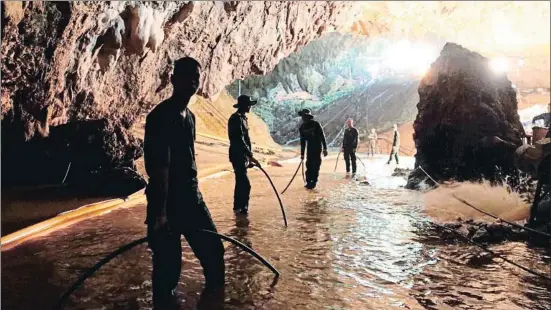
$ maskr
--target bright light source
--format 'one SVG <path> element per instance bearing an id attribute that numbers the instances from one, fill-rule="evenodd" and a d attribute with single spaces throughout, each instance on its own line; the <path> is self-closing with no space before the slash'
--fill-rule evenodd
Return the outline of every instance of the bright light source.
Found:
<path id="1" fill-rule="evenodd" d="M 380 69 L 378 64 L 374 64 L 369 67 L 368 70 L 372 78 L 377 78 L 378 74 L 379 76 L 379 71 Z"/>
<path id="2" fill-rule="evenodd" d="M 498 58 L 493 58 L 490 62 L 490 67 L 494 72 L 499 73 L 504 73 L 508 71 L 509 67 L 508 60 L 504 57 L 496 57 Z"/>

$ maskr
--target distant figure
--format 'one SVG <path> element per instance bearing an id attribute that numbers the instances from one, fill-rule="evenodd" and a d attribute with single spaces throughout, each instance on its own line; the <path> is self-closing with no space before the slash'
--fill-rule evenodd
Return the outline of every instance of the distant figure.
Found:
<path id="1" fill-rule="evenodd" d="M 372 128 L 370 133 L 368 136 L 368 156 L 370 152 L 371 154 L 372 158 L 377 151 L 377 134 L 375 128 Z"/>
<path id="2" fill-rule="evenodd" d="M 550 127 L 551 119 L 551 102 L 548 106 L 548 111 L 549 112 L 538 115 L 533 118 L 532 123 L 536 123 L 537 120 L 543 120 L 544 122 L 544 127 Z"/>
<path id="3" fill-rule="evenodd" d="M 195 59 L 186 57 L 176 61 L 171 79 L 173 86 L 173 93 L 171 97 L 157 105 L 147 116 L 145 128 L 144 150 L 145 168 L 150 180 L 146 188 L 147 206 L 147 235 L 149 247 L 152 251 L 153 267 L 152 281 L 153 301 L 156 308 L 165 308 L 176 303 L 173 294 L 180 277 L 182 261 L 181 234 L 183 234 L 192 250 L 201 263 L 206 281 L 206 291 L 218 290 L 224 286 L 224 248 L 220 239 L 197 231 L 201 229 L 217 231 L 198 187 L 197 172 L 194 143 L 195 139 L 195 116 L 187 107 L 190 99 L 198 89 L 200 78 L 200 65 Z"/>
<path id="4" fill-rule="evenodd" d="M 317 121 L 313 120 L 314 116 L 311 115 L 311 111 L 307 109 L 303 109 L 297 114 L 302 117 L 303 124 L 299 127 L 301 147 L 301 159 L 304 159 L 304 155 L 306 146 L 307 144 L 306 175 L 306 182 L 305 187 L 308 189 L 312 189 L 316 187 L 322 160 L 321 157 L 322 150 L 324 157 L 328 155 L 326 141 L 322 126 Z"/>
<path id="5" fill-rule="evenodd" d="M 245 114 L 250 112 L 250 107 L 256 104 L 256 101 L 251 101 L 250 96 L 242 95 L 238 97 L 237 103 L 233 107 L 238 109 L 235 113 L 230 116 L 228 123 L 228 134 L 230 142 L 229 153 L 229 159 L 232 164 L 234 170 L 235 176 L 234 203 L 233 209 L 235 213 L 247 214 L 251 187 L 247 173 L 247 169 L 253 167 L 253 164 L 259 165 L 259 163 L 253 156 L 249 133 L 248 120 Z"/>
<path id="6" fill-rule="evenodd" d="M 343 153 L 346 166 L 346 172 L 349 173 L 350 171 L 350 161 L 352 161 L 352 173 L 355 174 L 356 172 L 356 151 L 358 143 L 358 131 L 353 125 L 353 120 L 349 118 L 346 122 L 347 128 L 344 133 L 343 141 L 341 150 Z"/>
<path id="7" fill-rule="evenodd" d="M 397 124 L 394 124 L 393 127 L 394 131 L 394 135 L 392 149 L 387 165 L 389 165 L 391 162 L 394 155 L 397 164 L 399 164 L 399 158 L 398 156 L 400 144 L 400 137 Z"/>

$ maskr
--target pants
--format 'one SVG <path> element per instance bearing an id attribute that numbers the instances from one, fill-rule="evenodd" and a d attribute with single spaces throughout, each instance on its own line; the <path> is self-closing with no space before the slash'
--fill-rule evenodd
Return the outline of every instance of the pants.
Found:
<path id="1" fill-rule="evenodd" d="M 399 156 L 398 158 L 399 147 L 393 147 L 389 158 L 388 163 L 392 163 L 391 162 L 394 155 L 397 164 L 399 164 Z"/>
<path id="2" fill-rule="evenodd" d="M 243 209 L 248 210 L 251 186 L 247 173 L 247 167 L 245 161 L 232 161 L 232 165 L 234 170 L 235 176 L 234 201 L 234 210 L 239 210 Z"/>
<path id="3" fill-rule="evenodd" d="M 355 173 L 356 171 L 356 155 L 353 149 L 351 149 L 345 148 L 343 153 L 346 166 L 346 172 L 350 172 L 350 161 L 352 161 L 352 172 Z"/>
<path id="4" fill-rule="evenodd" d="M 375 141 L 369 141 L 368 150 L 368 156 L 370 153 L 373 157 L 374 155 L 377 151 L 377 146 Z"/>
<path id="5" fill-rule="evenodd" d="M 321 155 L 321 150 L 316 150 L 312 151 L 308 150 L 306 158 L 306 172 L 305 172 L 307 184 L 314 185 L 314 187 L 317 183 L 322 160 Z"/>
<path id="6" fill-rule="evenodd" d="M 196 231 L 202 229 L 217 231 L 200 193 L 198 191 L 198 200 L 190 204 L 193 199 L 182 201 L 176 214 L 168 215 L 169 228 L 154 232 L 154 222 L 148 225 L 147 233 L 149 246 L 152 251 L 153 269 L 152 277 L 153 301 L 158 303 L 171 294 L 176 287 L 180 277 L 182 262 L 181 234 L 184 236 L 202 266 L 207 288 L 216 288 L 224 285 L 225 268 L 223 255 L 224 249 L 222 242 L 218 237 Z"/>

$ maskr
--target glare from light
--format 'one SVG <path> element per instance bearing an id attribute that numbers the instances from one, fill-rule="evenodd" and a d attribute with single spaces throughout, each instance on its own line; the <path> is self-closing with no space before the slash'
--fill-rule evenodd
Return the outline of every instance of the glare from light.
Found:
<path id="1" fill-rule="evenodd" d="M 504 73 L 508 71 L 509 70 L 509 66 L 508 61 L 505 57 L 497 57 L 490 60 L 490 68 L 496 73 Z"/>
<path id="2" fill-rule="evenodd" d="M 521 68 L 523 68 L 525 63 L 523 58 L 520 58 L 518 61 L 518 66 Z"/>
<path id="3" fill-rule="evenodd" d="M 369 67 L 368 70 L 370 74 L 373 79 L 377 78 L 379 74 L 379 71 L 380 69 L 378 64 L 374 64 Z"/>

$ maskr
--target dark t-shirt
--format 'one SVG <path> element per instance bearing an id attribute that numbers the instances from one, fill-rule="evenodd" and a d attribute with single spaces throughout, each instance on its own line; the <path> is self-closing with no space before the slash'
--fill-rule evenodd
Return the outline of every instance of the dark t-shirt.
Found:
<path id="1" fill-rule="evenodd" d="M 303 123 L 299 128 L 301 144 L 301 154 L 303 154 L 307 143 L 308 153 L 319 153 L 323 149 L 327 149 L 326 141 L 323 129 L 321 125 L 316 120 L 310 120 Z"/>
<path id="2" fill-rule="evenodd" d="M 358 140 L 358 132 L 356 128 L 352 127 L 345 129 L 345 130 L 343 138 L 343 148 L 352 149 L 353 149 L 357 148 Z"/>
<path id="3" fill-rule="evenodd" d="M 245 161 L 247 156 L 252 156 L 251 145 L 249 134 L 248 120 L 246 116 L 237 112 L 233 113 L 228 121 L 228 135 L 230 142 L 229 153 L 229 157 L 230 161 Z"/>

